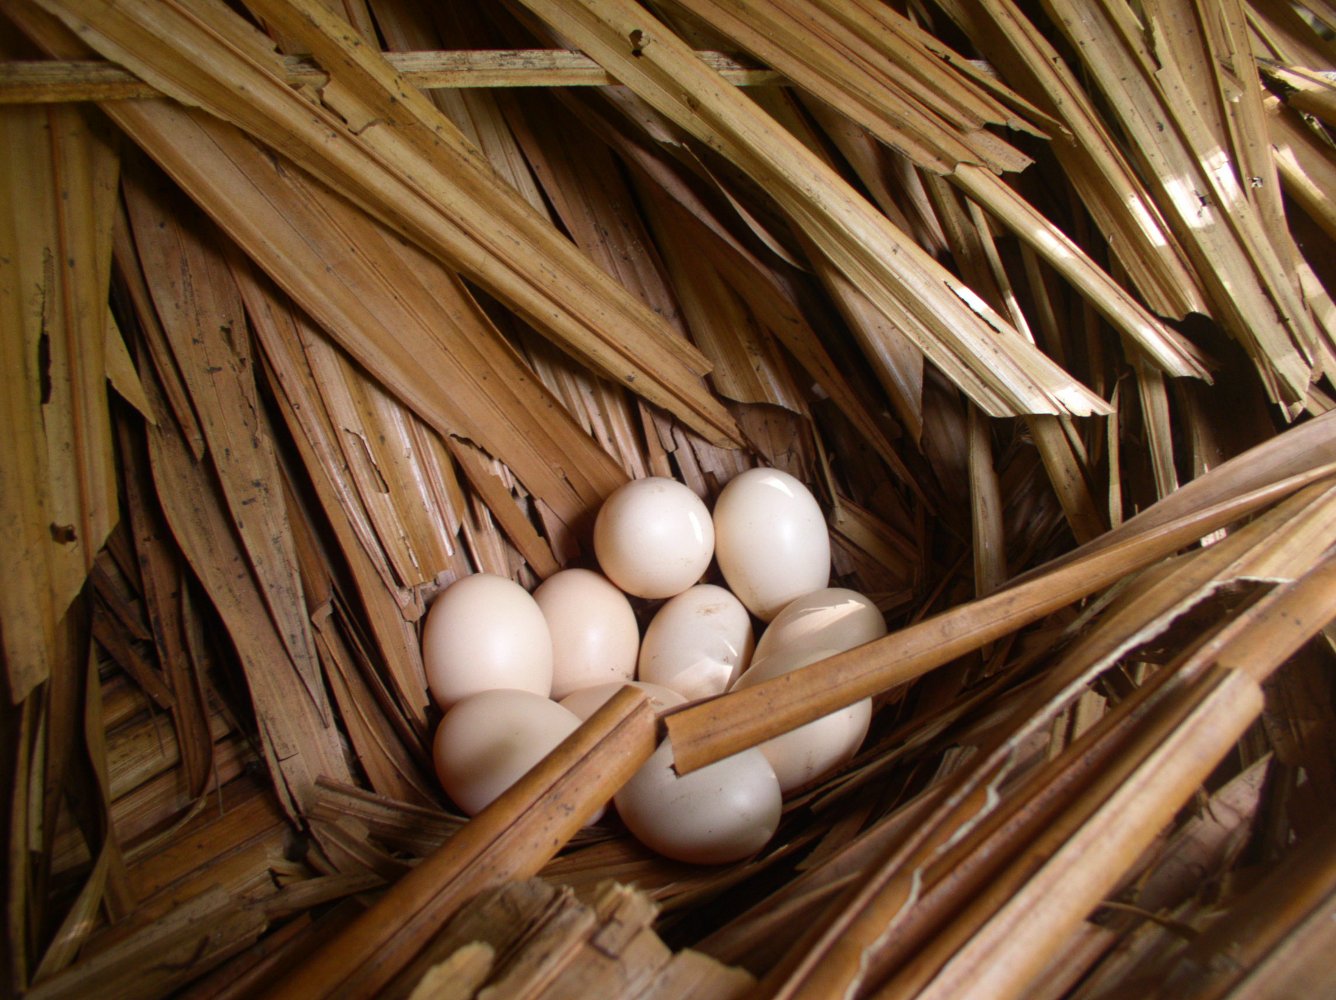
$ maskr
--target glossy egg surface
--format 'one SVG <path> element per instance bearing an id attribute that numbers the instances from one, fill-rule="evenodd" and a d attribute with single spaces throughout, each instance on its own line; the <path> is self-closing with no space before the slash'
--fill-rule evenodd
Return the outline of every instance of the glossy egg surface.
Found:
<path id="1" fill-rule="evenodd" d="M 839 651 L 847 650 L 884 636 L 887 632 L 885 617 L 870 599 L 852 590 L 844 588 L 824 588 L 797 598 L 786 605 L 769 624 L 757 643 L 753 658 L 758 662 L 778 649 L 786 649 L 791 656 L 823 647 Z"/>
<path id="2" fill-rule="evenodd" d="M 559 703 L 582 720 L 586 720 L 615 694 L 625 684 L 622 682 L 611 682 L 577 690 L 561 699 Z M 686 699 L 676 692 L 656 684 L 637 681 L 633 681 L 629 684 L 645 691 L 649 695 L 652 708 L 656 713 L 685 703 Z"/>
<path id="3" fill-rule="evenodd" d="M 553 649 L 552 699 L 559 700 L 576 690 L 597 684 L 634 679 L 640 638 L 635 613 L 625 595 L 600 574 L 580 567 L 557 572 L 539 586 L 532 595 L 547 622 Z"/>
<path id="4" fill-rule="evenodd" d="M 476 693 L 461 700 L 448 711 L 438 725 L 433 744 L 433 754 L 437 775 L 445 792 L 469 816 L 475 815 L 497 798 L 575 730 L 583 720 L 546 697 L 526 691 L 501 689 Z"/>
<path id="5" fill-rule="evenodd" d="M 617 587 L 629 594 L 644 598 L 670 598 L 695 584 L 708 567 L 714 550 L 714 529 L 707 507 L 688 486 L 664 477 L 650 477 L 623 484 L 606 499 L 595 521 L 594 548 L 600 568 Z"/>
<path id="6" fill-rule="evenodd" d="M 543 613 L 531 595 L 514 581 L 495 575 L 483 573 L 462 577 L 446 588 L 429 606 L 423 633 L 423 660 L 430 692 L 437 705 L 446 710 L 465 696 L 487 690 L 503 688 L 526 690 L 546 698 L 551 692 L 553 661 L 551 637 Z"/>
<path id="7" fill-rule="evenodd" d="M 750 616 L 740 601 L 725 588 L 701 583 L 670 599 L 657 612 L 647 628 L 641 647 L 637 675 L 641 680 L 669 687 L 691 701 L 725 692 L 746 667 L 752 655 L 753 633 Z"/>
<path id="8" fill-rule="evenodd" d="M 763 753 L 752 748 L 680 777 L 672 770 L 671 744 L 665 739 L 650 758 L 613 799 L 619 814 L 632 834 L 650 849 L 672 859 L 695 864 L 721 864 L 745 859 L 764 847 L 778 827 L 782 804 L 778 782 Z"/>
<path id="9" fill-rule="evenodd" d="M 720 493 L 713 512 L 716 559 L 729 588 L 754 615 L 768 622 L 787 604 L 799 596 L 827 587 L 830 573 L 830 544 L 827 526 L 817 501 L 800 480 L 777 469 L 755 468 L 733 477 Z"/>

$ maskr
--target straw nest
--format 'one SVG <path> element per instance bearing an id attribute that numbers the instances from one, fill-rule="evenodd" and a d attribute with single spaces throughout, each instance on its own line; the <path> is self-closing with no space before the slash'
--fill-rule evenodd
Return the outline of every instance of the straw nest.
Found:
<path id="1" fill-rule="evenodd" d="M 507 5 L 366 0 L 11 0 L 0 14 L 4 228 L 0 232 L 4 681 L 5 992 L 56 996 L 517 996 L 1240 997 L 1331 994 L 1336 923 L 1336 758 L 1330 621 L 1336 613 L 1336 422 L 1332 409 L 1336 61 L 1330 0 L 671 0 L 517 0 Z M 649 474 L 676 477 L 705 499 L 754 464 L 783 468 L 809 484 L 829 518 L 836 581 L 870 596 L 887 617 L 888 636 L 790 675 L 660 717 L 627 689 L 478 819 L 464 822 L 431 778 L 419 621 L 429 600 L 454 578 L 485 570 L 532 587 L 562 566 L 591 565 L 591 514 L 619 483 Z M 872 733 L 849 766 L 788 798 L 778 836 L 746 863 L 698 868 L 653 857 L 612 820 L 579 830 L 667 731 L 684 772 L 871 695 Z"/>

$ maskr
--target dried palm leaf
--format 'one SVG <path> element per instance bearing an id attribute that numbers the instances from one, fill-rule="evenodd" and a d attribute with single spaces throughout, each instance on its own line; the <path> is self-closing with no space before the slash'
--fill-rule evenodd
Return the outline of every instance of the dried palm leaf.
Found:
<path id="1" fill-rule="evenodd" d="M 967 289 L 912 244 L 843 181 L 744 97 L 721 81 L 667 28 L 627 2 L 591 9 L 585 5 L 551 5 L 534 1 L 525 4 L 563 35 L 568 35 L 655 108 L 729 159 L 764 189 L 835 265 L 989 413 L 1040 412 L 1103 413 L 1105 404 L 1077 385 L 1022 341 L 996 335 L 1008 326 Z"/>
<path id="2" fill-rule="evenodd" d="M 987 169 L 1021 169 L 1029 159 L 993 162 L 1001 142 L 980 143 L 991 134 L 982 129 L 988 121 L 1006 117 L 976 107 L 976 116 L 951 119 L 949 103 L 984 98 L 968 78 L 951 70 L 917 41 L 902 19 L 884 9 L 871 15 L 869 7 L 841 8 L 806 0 L 762 7 L 740 2 L 725 5 L 714 0 L 688 0 L 687 6 L 757 56 L 856 121 L 924 168 L 947 176 L 988 209 L 1080 289 L 1110 322 L 1136 341 L 1173 375 L 1206 375 L 1193 346 L 1160 323 L 1088 259 L 1081 249 Z M 890 114 L 902 89 L 866 67 L 898 62 L 914 65 L 914 100 L 923 104 L 917 114 Z"/>
<path id="3" fill-rule="evenodd" d="M 662 324 L 540 220 L 480 162 L 475 150 L 421 93 L 407 84 L 378 53 L 344 40 L 347 26 L 318 3 L 257 5 L 257 13 L 307 46 L 340 78 L 319 89 L 320 99 L 290 88 L 281 74 L 281 60 L 261 35 L 221 5 L 207 0 L 187 0 L 179 5 L 125 5 L 114 12 L 54 2 L 45 8 L 80 29 L 84 40 L 100 46 L 166 92 L 238 124 L 439 257 L 463 269 L 578 356 L 723 443 L 734 440 L 730 419 L 698 382 L 708 365 L 689 345 L 675 340 Z M 144 46 L 145 37 L 161 37 L 165 31 L 175 40 L 173 47 Z M 142 57 L 153 51 L 162 61 L 147 64 Z"/>
<path id="4" fill-rule="evenodd" d="M 14 579 L 31 580 L 31 585 L 3 588 L 4 656 L 9 696 L 17 702 L 48 676 L 58 622 L 82 587 L 94 558 L 118 516 L 107 389 L 107 302 L 118 158 L 104 127 L 73 107 L 6 109 L 0 116 L 1 141 L 11 152 L 0 175 L 3 228 L 0 233 L 0 278 L 4 307 L 2 344 L 7 432 L 0 463 L 6 471 L 0 493 L 0 520 L 9 539 L 5 566 Z"/>

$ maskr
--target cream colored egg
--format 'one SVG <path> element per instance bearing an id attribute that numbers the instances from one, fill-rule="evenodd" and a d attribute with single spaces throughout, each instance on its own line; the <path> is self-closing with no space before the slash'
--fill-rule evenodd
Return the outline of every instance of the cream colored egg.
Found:
<path id="1" fill-rule="evenodd" d="M 757 468 L 745 471 L 729 481 L 719 495 L 713 514 L 717 563 L 730 589 L 754 615 L 769 622 L 785 605 L 800 596 L 828 586 L 831 554 L 827 524 L 815 499 L 799 479 L 776 469 Z"/>
<path id="2" fill-rule="evenodd" d="M 637 672 L 638 679 L 671 688 L 689 700 L 713 696 L 725 692 L 747 666 L 753 651 L 753 633 L 750 616 L 740 601 L 725 588 L 701 583 L 667 601 L 657 612 L 647 628 L 641 647 Z"/>
<path id="3" fill-rule="evenodd" d="M 582 720 L 586 720 L 624 686 L 626 682 L 612 682 L 581 689 L 569 694 L 560 700 L 561 706 L 569 710 Z M 633 681 L 629 684 L 645 691 L 649 696 L 652 709 L 657 713 L 685 703 L 686 699 L 676 692 L 657 684 Z"/>
<path id="4" fill-rule="evenodd" d="M 680 777 L 672 768 L 671 745 L 666 739 L 649 759 L 613 798 L 619 814 L 632 834 L 649 848 L 672 859 L 695 864 L 722 864 L 747 858 L 765 846 L 778 827 L 782 804 L 778 782 L 764 755 L 752 748 Z"/>
<path id="5" fill-rule="evenodd" d="M 773 769 L 782 792 L 786 794 L 834 770 L 852 758 L 864 740 L 870 725 L 872 706 L 871 699 L 865 699 L 765 742 L 758 747 Z M 763 659 L 757 659 L 733 689 L 740 690 L 798 669 L 835 654 L 837 649 L 817 648 L 792 654 L 786 649 L 777 650 Z"/>
<path id="6" fill-rule="evenodd" d="M 433 745 L 433 755 L 438 778 L 447 795 L 467 814 L 472 816 L 484 809 L 580 726 L 580 718 L 542 695 L 520 690 L 490 690 L 470 695 L 453 706 L 438 725 Z"/>
<path id="7" fill-rule="evenodd" d="M 674 596 L 696 583 L 709 565 L 714 549 L 714 531 L 709 512 L 700 498 L 685 485 L 661 476 L 631 481 L 614 491 L 603 504 L 595 521 L 594 546 L 600 568 L 613 583 L 627 593 L 644 598 L 664 598 Z"/>
<path id="8" fill-rule="evenodd" d="M 847 650 L 882 637 L 887 633 L 885 617 L 870 599 L 852 590 L 844 588 L 825 588 L 802 596 L 787 604 L 770 623 L 757 643 L 753 658 L 758 661 L 782 647 L 792 655 L 820 648 Z"/>
<path id="9" fill-rule="evenodd" d="M 555 573 L 540 585 L 532 595 L 547 622 L 553 649 L 553 671 L 551 698 L 558 700 L 579 689 L 610 681 L 628 681 L 634 679 L 640 638 L 635 613 L 625 595 L 600 574 L 584 569 L 574 568 Z"/>
<path id="10" fill-rule="evenodd" d="M 532 596 L 514 581 L 496 575 L 480 573 L 460 578 L 444 590 L 429 606 L 423 633 L 423 658 L 429 690 L 437 704 L 444 710 L 470 694 L 493 689 L 520 689 L 545 697 L 551 693 L 553 660 L 552 644 L 546 620 Z"/>

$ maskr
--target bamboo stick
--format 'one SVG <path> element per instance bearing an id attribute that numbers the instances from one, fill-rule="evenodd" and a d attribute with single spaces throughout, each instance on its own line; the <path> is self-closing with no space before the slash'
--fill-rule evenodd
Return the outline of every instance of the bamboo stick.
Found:
<path id="1" fill-rule="evenodd" d="M 1271 615 L 1269 609 L 1291 603 L 1280 590 L 1233 621 L 1224 623 L 1171 669 L 1160 672 L 1058 760 L 1017 783 L 1006 776 L 1024 767 L 1017 759 L 1023 742 L 1091 679 L 1135 643 L 1149 641 L 1192 604 L 1244 572 L 1259 551 L 1265 559 L 1274 541 L 1296 521 L 1330 525 L 1330 489 L 1313 501 L 1299 495 L 1218 544 L 1161 571 L 1151 571 L 1048 671 L 1036 687 L 1010 706 L 999 737 L 985 737 L 986 748 L 947 800 L 956 813 L 944 826 L 933 820 L 907 845 L 882 861 L 879 874 L 849 888 L 857 904 L 842 908 L 839 920 L 827 926 L 804 958 L 771 977 L 776 985 L 783 979 L 785 995 L 854 976 L 869 985 L 893 972 L 898 993 L 910 993 L 922 986 L 980 924 L 950 916 L 952 907 L 968 906 L 981 916 L 1004 902 L 1026 876 L 1019 860 L 1008 877 L 999 866 L 1024 853 L 1036 835 L 1054 836 L 1059 810 L 1068 810 L 1077 795 L 1095 801 L 1083 788 L 1087 780 L 1097 780 L 1107 794 L 1133 764 L 1123 737 L 1143 724 L 1143 709 L 1201 673 Z M 1304 553 L 1317 567 L 1291 566 L 1293 573 L 1330 577 L 1330 559 L 1320 560 L 1312 546 Z M 1160 734 L 1171 731 L 1177 721 L 1159 719 Z M 1317 630 L 1310 620 L 1305 635 Z"/>
<path id="2" fill-rule="evenodd" d="M 1239 673 L 1221 671 L 1182 699 L 1192 705 L 1192 711 L 1167 738 L 1155 745 L 1080 828 L 1059 845 L 1038 844 L 1036 853 L 1045 859 L 1043 867 L 1019 890 L 1011 894 L 995 915 L 917 996 L 925 1000 L 953 997 L 1001 1000 L 1022 995 L 1065 938 L 1062 932 L 1074 929 L 1208 774 L 1261 709 L 1261 692 L 1254 682 Z M 899 996 L 892 988 L 883 997 Z"/>
<path id="3" fill-rule="evenodd" d="M 389 892 L 307 962 L 267 994 L 268 999 L 334 997 L 371 997 L 414 957 L 458 906 L 483 889 L 506 879 L 533 875 L 652 753 L 655 744 L 654 715 L 646 695 L 635 689 L 623 689 L 555 750 L 443 846 L 397 882 Z"/>
<path id="4" fill-rule="evenodd" d="M 1204 507 L 1178 521 L 1152 529 L 1040 574 L 991 596 L 962 605 L 873 642 L 764 683 L 667 714 L 665 721 L 673 741 L 675 768 L 684 773 L 745 749 L 859 700 L 887 691 L 1006 635 L 1112 583 L 1256 509 L 1330 473 L 1331 466 L 1323 466 L 1222 503 Z"/>

